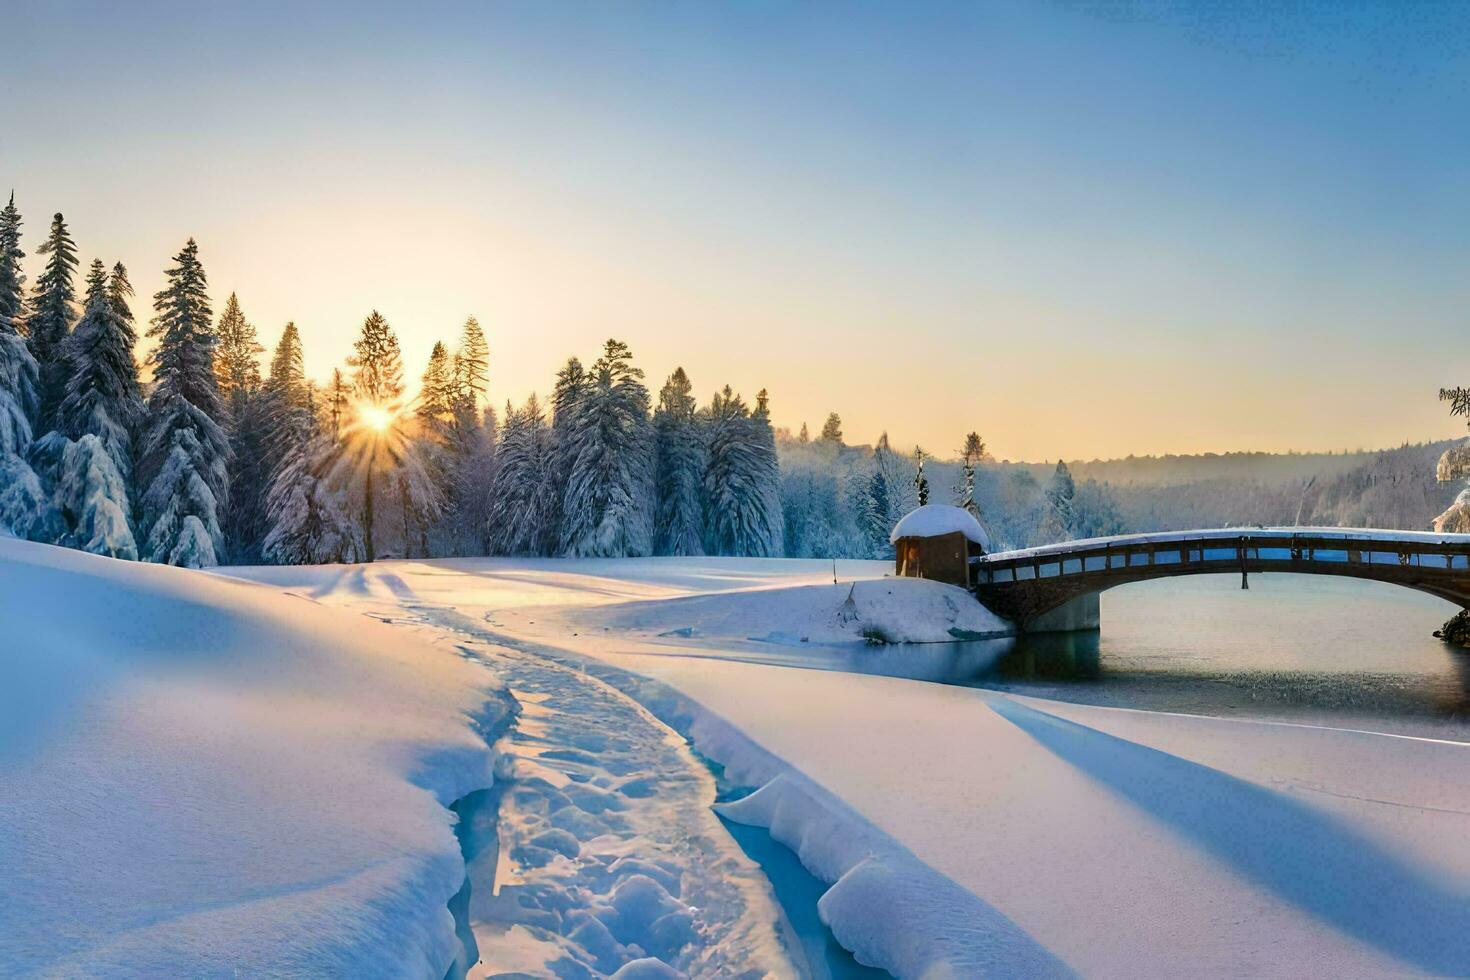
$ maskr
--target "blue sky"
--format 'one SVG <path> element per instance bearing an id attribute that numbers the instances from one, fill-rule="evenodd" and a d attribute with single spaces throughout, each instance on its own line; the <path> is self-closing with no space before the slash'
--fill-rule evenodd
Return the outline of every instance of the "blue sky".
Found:
<path id="1" fill-rule="evenodd" d="M 268 344 L 294 318 L 317 376 L 342 360 L 365 313 L 378 307 L 400 331 L 411 371 L 473 311 L 491 334 L 494 396 L 521 401 L 571 352 L 589 357 L 609 334 L 629 341 L 654 386 L 681 363 L 700 390 L 769 388 L 778 425 L 842 413 L 851 442 L 890 429 L 897 443 L 948 451 L 973 427 L 1004 457 L 1033 459 L 1179 451 L 1377 446 L 1461 432 L 1433 399 L 1438 386 L 1470 380 L 1460 347 L 1470 306 L 1470 4 L 544 3 L 243 5 L 39 3 L 9 13 L 8 65 L 0 79 L 0 182 L 14 185 L 34 245 L 51 211 L 65 211 L 83 254 L 128 262 L 142 297 L 156 289 L 168 257 L 194 234 L 220 300 L 233 288 Z"/>

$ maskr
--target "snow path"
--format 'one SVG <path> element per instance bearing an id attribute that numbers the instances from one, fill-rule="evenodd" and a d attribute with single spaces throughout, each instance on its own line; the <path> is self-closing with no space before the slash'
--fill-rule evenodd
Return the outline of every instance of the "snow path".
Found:
<path id="1" fill-rule="evenodd" d="M 496 635 L 448 607 L 422 602 L 397 574 L 376 572 L 347 578 L 355 595 L 391 595 L 397 608 L 369 613 L 388 622 L 452 632 L 462 653 L 489 666 L 520 705 L 518 715 L 498 744 L 497 810 L 468 815 L 468 820 L 494 820 L 499 861 L 471 861 L 468 915 L 479 955 L 470 977 L 513 971 L 551 970 L 564 979 L 615 974 L 625 965 L 650 957 L 689 975 L 732 977 L 791 976 L 800 972 L 786 952 L 798 946 L 781 932 L 785 920 L 763 874 L 740 850 L 714 816 L 715 781 L 706 764 L 694 756 L 685 741 L 630 697 L 584 671 L 499 645 Z"/>

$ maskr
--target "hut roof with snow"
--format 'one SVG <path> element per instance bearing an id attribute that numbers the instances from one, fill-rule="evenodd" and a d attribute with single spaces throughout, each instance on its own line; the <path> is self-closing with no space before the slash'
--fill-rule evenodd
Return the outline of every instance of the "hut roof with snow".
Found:
<path id="1" fill-rule="evenodd" d="M 960 507 L 941 504 L 927 504 L 912 511 L 899 521 L 890 535 L 890 543 L 896 543 L 904 537 L 936 537 L 959 532 L 968 540 L 984 550 L 990 549 L 988 537 L 979 522 L 971 513 Z"/>
<path id="2" fill-rule="evenodd" d="M 970 584 L 969 560 L 989 549 L 988 537 L 976 518 L 965 509 L 951 505 L 932 504 L 919 507 L 900 520 L 891 533 L 890 540 L 895 546 L 895 573 L 900 576 L 925 578 L 966 587 Z"/>

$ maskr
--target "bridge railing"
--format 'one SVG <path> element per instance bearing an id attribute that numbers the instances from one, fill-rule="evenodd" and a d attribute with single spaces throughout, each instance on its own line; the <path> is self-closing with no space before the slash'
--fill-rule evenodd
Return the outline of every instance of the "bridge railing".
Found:
<path id="1" fill-rule="evenodd" d="M 1038 579 L 1088 574 L 1106 575 L 1149 569 L 1167 574 L 1168 569 L 1158 566 L 1179 566 L 1180 571 L 1190 570 L 1276 567 L 1281 571 L 1327 565 L 1378 565 L 1452 574 L 1470 572 L 1470 535 L 1447 539 L 1407 531 L 1401 538 L 1378 533 L 1272 531 L 1259 529 L 1235 532 L 1182 532 L 1176 537 L 1159 534 L 1081 541 L 1022 551 L 981 556 L 971 560 L 971 579 L 974 586 L 999 585 Z"/>

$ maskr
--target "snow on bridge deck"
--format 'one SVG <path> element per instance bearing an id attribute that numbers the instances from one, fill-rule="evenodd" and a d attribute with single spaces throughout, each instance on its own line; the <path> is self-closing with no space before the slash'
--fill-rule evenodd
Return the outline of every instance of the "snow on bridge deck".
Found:
<path id="1" fill-rule="evenodd" d="M 989 563 L 1109 548 L 1123 549 L 1139 544 L 1178 543 L 1198 541 L 1235 540 L 1243 537 L 1274 538 L 1289 536 L 1333 539 L 1348 542 L 1369 542 L 1408 543 L 1420 546 L 1444 546 L 1449 549 L 1470 551 L 1470 534 L 1456 534 L 1380 529 L 1302 526 L 1286 527 L 1251 526 L 1230 528 L 1151 532 L 1078 539 L 1030 548 L 991 553 L 978 560 L 982 563 Z"/>

